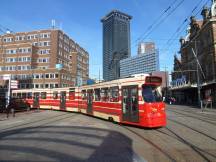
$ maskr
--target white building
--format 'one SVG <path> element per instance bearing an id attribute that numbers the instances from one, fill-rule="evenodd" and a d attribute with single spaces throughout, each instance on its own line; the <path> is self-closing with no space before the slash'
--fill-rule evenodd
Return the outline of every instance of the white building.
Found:
<path id="1" fill-rule="evenodd" d="M 156 50 L 154 45 L 153 48 L 149 48 L 147 49 L 143 47 L 147 47 L 142 44 L 138 47 L 143 50 L 137 50 L 141 52 L 143 51 L 146 53 L 138 53 L 138 55 L 128 58 L 121 60 L 120 61 L 120 76 L 121 78 L 129 76 L 134 74 L 145 73 L 151 73 L 157 71 L 159 71 L 159 53 L 157 49 Z"/>

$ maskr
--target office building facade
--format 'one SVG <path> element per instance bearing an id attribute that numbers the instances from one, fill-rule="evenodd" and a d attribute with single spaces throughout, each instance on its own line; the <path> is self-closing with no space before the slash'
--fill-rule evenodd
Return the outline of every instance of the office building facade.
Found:
<path id="1" fill-rule="evenodd" d="M 0 35 L 0 76 L 11 75 L 11 78 L 19 81 L 18 88 L 45 88 L 64 87 L 73 86 L 77 84 L 76 79 L 78 75 L 81 76 L 83 81 L 86 82 L 89 74 L 88 65 L 89 56 L 88 52 L 81 47 L 68 36 L 63 31 L 55 29 L 49 29 L 47 30 L 41 30 L 28 32 L 12 33 L 7 33 L 3 35 Z M 5 86 L 7 81 L 0 79 L 0 86 Z"/>
<path id="2" fill-rule="evenodd" d="M 160 69 L 159 64 L 159 53 L 157 49 L 153 48 L 150 50 L 139 50 L 141 51 L 145 51 L 145 53 L 138 53 L 138 55 L 131 57 L 126 59 L 120 60 L 120 76 L 121 78 L 136 74 L 143 73 L 150 73 L 161 70 Z"/>
<path id="3" fill-rule="evenodd" d="M 155 51 L 155 43 L 153 42 L 140 42 L 138 45 L 138 55 L 141 54 L 153 51 L 154 49 Z"/>
<path id="4" fill-rule="evenodd" d="M 106 80 L 111 80 L 116 79 L 120 77 L 120 74 L 119 61 L 125 58 L 131 57 L 130 56 L 130 21 L 132 17 L 126 14 L 116 10 L 113 10 L 103 18 L 102 17 L 101 21 L 103 24 L 103 79 Z"/>

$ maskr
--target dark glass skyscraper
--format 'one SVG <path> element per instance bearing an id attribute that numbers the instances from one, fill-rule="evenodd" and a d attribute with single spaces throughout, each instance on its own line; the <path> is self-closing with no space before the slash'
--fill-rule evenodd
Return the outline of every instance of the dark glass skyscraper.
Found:
<path id="1" fill-rule="evenodd" d="M 103 18 L 102 18 L 101 22 L 103 23 L 103 79 L 106 80 L 111 80 L 119 78 L 120 74 L 120 63 L 119 65 L 120 60 L 126 58 L 130 57 L 130 21 L 132 17 L 126 14 L 116 10 L 113 10 Z"/>

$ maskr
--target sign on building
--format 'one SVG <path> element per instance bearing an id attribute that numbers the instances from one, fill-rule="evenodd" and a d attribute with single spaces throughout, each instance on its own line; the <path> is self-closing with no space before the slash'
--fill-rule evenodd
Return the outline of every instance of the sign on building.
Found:
<path id="1" fill-rule="evenodd" d="M 16 80 L 11 80 L 11 89 L 17 89 L 18 87 L 18 81 Z"/>
<path id="2" fill-rule="evenodd" d="M 1 76 L 0 77 L 2 80 L 10 80 L 11 75 L 9 74 L 5 74 Z"/>

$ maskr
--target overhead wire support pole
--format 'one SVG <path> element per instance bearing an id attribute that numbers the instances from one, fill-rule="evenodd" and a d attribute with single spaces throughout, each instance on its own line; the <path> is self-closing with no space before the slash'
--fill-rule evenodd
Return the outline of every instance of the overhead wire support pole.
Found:
<path id="1" fill-rule="evenodd" d="M 192 52 L 196 60 L 198 67 L 201 71 L 203 77 L 205 80 L 205 75 L 201 66 L 198 59 L 196 53 L 198 52 L 195 53 L 194 49 L 192 47 Z M 196 47 L 195 46 L 195 48 L 196 48 Z"/>
<path id="2" fill-rule="evenodd" d="M 167 72 L 167 67 L 166 66 L 164 67 L 165 71 L 165 87 L 166 85 L 165 90 L 165 95 L 163 96 L 167 97 L 167 75 L 168 77 Z"/>
<path id="3" fill-rule="evenodd" d="M 9 75 L 8 86 L 8 91 L 7 98 L 6 107 L 10 104 L 11 94 L 11 74 Z"/>
<path id="4" fill-rule="evenodd" d="M 203 108 L 201 98 L 201 87 L 200 82 L 199 69 L 199 67 L 202 73 L 204 79 L 205 77 L 205 76 L 203 72 L 202 68 L 199 62 L 197 55 L 197 46 L 196 48 L 197 41 L 196 40 L 194 41 L 195 45 L 195 52 L 193 48 L 192 47 L 192 52 L 195 58 L 197 65 L 197 70 L 196 68 L 197 72 L 197 83 L 198 97 L 198 105 L 201 109 L 202 112 L 203 110 Z"/>

